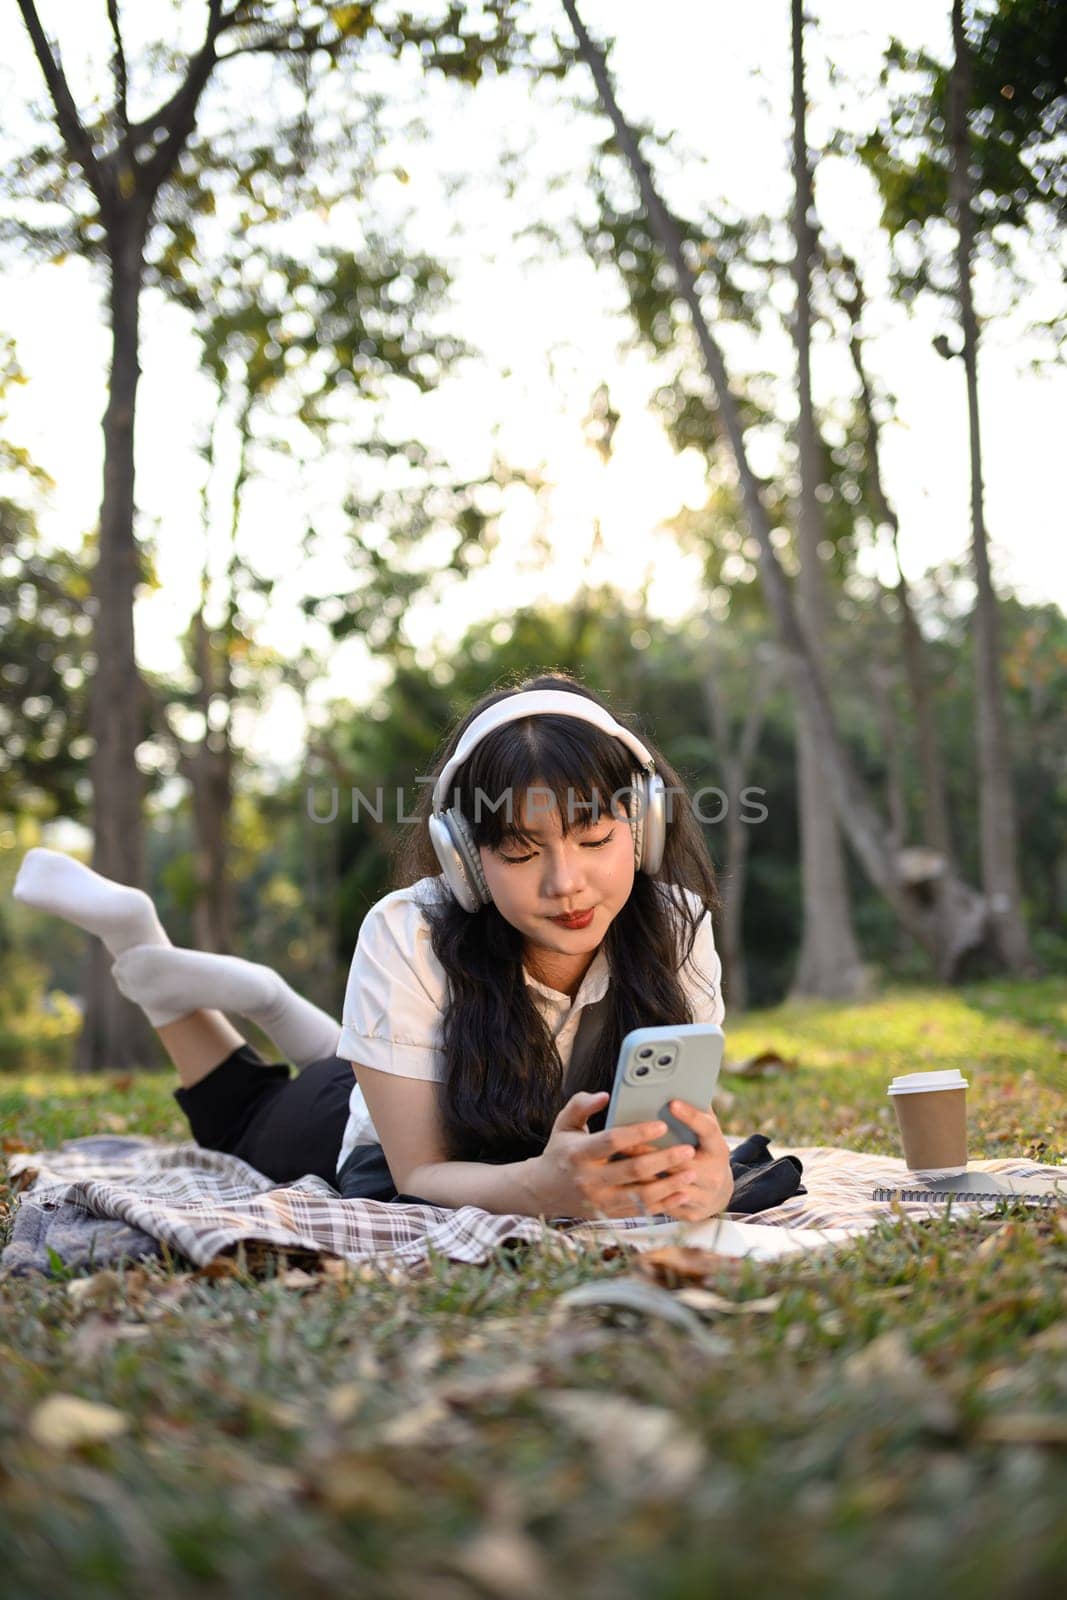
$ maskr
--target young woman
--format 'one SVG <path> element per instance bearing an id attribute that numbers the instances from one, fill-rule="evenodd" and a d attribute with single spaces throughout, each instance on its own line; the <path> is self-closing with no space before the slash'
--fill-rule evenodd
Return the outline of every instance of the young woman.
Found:
<path id="1" fill-rule="evenodd" d="M 696 1222 L 723 1210 L 734 1188 L 726 1144 L 712 1111 L 672 1101 L 671 1112 L 695 1131 L 700 1144 L 653 1149 L 662 1122 L 605 1131 L 603 1121 L 621 1038 L 634 1027 L 724 1018 L 710 916 L 716 900 L 713 870 L 682 783 L 654 747 L 634 736 L 589 690 L 564 674 L 549 674 L 485 695 L 446 740 L 396 864 L 397 887 L 364 918 L 350 969 L 341 1029 L 268 970 L 233 958 L 172 949 L 148 898 L 49 851 L 30 851 L 16 884 L 17 898 L 64 915 L 102 937 L 116 956 L 114 974 L 122 992 L 143 1006 L 179 1071 L 177 1096 L 199 1144 L 233 1152 L 280 1183 L 316 1171 L 350 1197 L 401 1199 L 549 1216 L 658 1214 Z M 249 1016 L 303 1069 L 266 1065 L 221 1012 Z M 600 1030 L 569 1072 L 581 1016 L 594 1005 Z"/>

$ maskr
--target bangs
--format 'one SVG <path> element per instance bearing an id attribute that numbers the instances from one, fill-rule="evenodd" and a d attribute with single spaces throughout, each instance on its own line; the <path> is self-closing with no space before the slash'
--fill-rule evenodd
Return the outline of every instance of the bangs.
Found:
<path id="1" fill-rule="evenodd" d="M 494 849 L 507 840 L 528 845 L 535 842 L 523 828 L 523 811 L 527 825 L 535 831 L 557 815 L 563 836 L 610 816 L 613 795 L 632 816 L 634 803 L 629 786 L 638 761 L 618 740 L 575 718 L 544 716 L 504 725 L 480 743 L 462 769 L 457 782 L 462 812 L 471 826 L 476 843 Z"/>

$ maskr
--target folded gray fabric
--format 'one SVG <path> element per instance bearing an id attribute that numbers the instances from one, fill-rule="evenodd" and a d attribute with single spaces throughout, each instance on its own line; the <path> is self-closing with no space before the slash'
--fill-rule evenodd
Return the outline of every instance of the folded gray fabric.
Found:
<path id="1" fill-rule="evenodd" d="M 48 1195 L 47 1188 L 40 1195 L 33 1190 L 22 1197 L 17 1206 L 10 1240 L 0 1256 L 0 1273 L 15 1277 L 52 1273 L 57 1261 L 67 1270 L 100 1270 L 126 1263 L 163 1256 L 159 1240 L 121 1219 L 100 1217 L 78 1202 Z M 101 1135 L 67 1141 L 59 1148 L 101 1162 L 125 1159 L 138 1150 L 153 1146 L 154 1141 L 142 1138 Z"/>
<path id="2" fill-rule="evenodd" d="M 18 1208 L 10 1241 L 0 1256 L 0 1273 L 14 1277 L 52 1273 L 57 1261 L 66 1269 L 93 1271 L 163 1256 L 159 1242 L 143 1231 L 120 1220 L 99 1218 L 75 1202 L 38 1202 L 28 1196 Z"/>

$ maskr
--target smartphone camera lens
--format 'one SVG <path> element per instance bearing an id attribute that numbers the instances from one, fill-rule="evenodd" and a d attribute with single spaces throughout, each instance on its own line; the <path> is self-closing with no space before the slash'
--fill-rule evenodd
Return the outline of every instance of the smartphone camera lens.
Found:
<path id="1" fill-rule="evenodd" d="M 649 1070 L 647 1066 L 639 1066 L 635 1068 L 635 1076 L 643 1076 L 647 1075 Z"/>
<path id="2" fill-rule="evenodd" d="M 670 1065 L 672 1057 L 666 1054 L 664 1055 L 660 1055 L 657 1059 L 657 1066 L 666 1066 Z"/>
<path id="3" fill-rule="evenodd" d="M 639 1059 L 649 1059 L 654 1054 L 652 1046 L 646 1046 L 638 1051 L 638 1055 Z"/>

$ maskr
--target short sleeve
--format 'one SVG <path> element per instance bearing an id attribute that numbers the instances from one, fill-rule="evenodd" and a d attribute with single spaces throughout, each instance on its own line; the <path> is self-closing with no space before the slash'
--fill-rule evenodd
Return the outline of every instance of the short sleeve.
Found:
<path id="1" fill-rule="evenodd" d="M 694 1022 L 724 1024 L 725 1010 L 721 987 L 722 973 L 721 960 L 715 945 L 711 913 L 704 909 L 701 901 L 692 891 L 686 890 L 686 897 L 693 910 L 701 913 L 691 954 L 679 972 L 679 978 L 692 1010 Z M 683 935 L 688 943 L 688 930 Z"/>
<path id="2" fill-rule="evenodd" d="M 445 973 L 432 950 L 429 923 L 417 901 L 399 890 L 378 902 L 368 913 L 360 929 L 348 977 L 337 1056 L 361 1065 L 411 1078 L 441 1081 L 445 1075 L 441 1031 L 447 984 Z"/>

